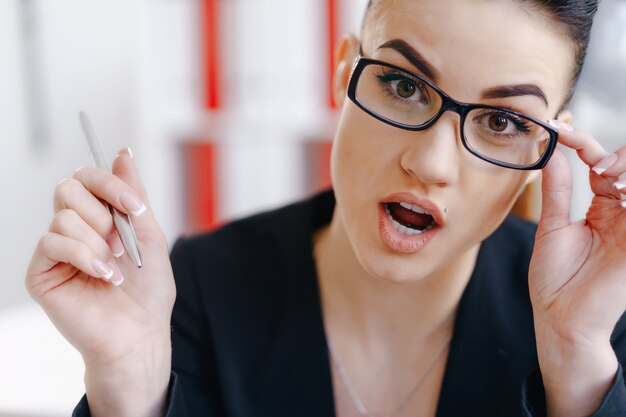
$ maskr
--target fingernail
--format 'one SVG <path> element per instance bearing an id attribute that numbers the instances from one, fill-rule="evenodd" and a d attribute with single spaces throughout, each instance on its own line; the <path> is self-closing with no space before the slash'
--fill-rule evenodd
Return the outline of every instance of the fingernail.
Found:
<path id="1" fill-rule="evenodd" d="M 621 191 L 622 190 L 626 189 L 626 182 L 618 181 L 613 184 L 613 185 L 616 189 Z"/>
<path id="2" fill-rule="evenodd" d="M 117 258 L 121 257 L 124 253 L 124 247 L 122 242 L 117 233 L 115 234 L 114 234 L 112 238 L 108 239 L 109 244 L 114 257 Z"/>
<path id="3" fill-rule="evenodd" d="M 566 131 L 569 132 L 573 132 L 574 128 L 570 125 L 561 121 L 553 119 L 548 121 L 550 125 L 560 130 Z"/>
<path id="4" fill-rule="evenodd" d="M 121 257 L 124 253 L 125 250 L 122 242 L 118 234 L 116 232 L 113 236 L 108 239 L 107 240 L 108 245 L 109 244 L 111 251 L 114 257 L 117 258 Z"/>
<path id="5" fill-rule="evenodd" d="M 132 151 L 130 147 L 125 148 L 125 149 L 118 152 L 115 157 L 116 158 L 122 154 L 122 153 L 126 153 L 127 154 L 132 158 L 134 159 Z"/>
<path id="6" fill-rule="evenodd" d="M 137 195 L 127 191 L 125 191 L 121 194 L 120 199 L 121 203 L 135 216 L 139 216 L 144 213 L 147 209 L 145 205 Z"/>
<path id="7" fill-rule="evenodd" d="M 591 169 L 599 175 L 601 175 L 615 164 L 618 159 L 618 158 L 617 154 L 613 154 L 608 156 L 603 159 L 597 164 Z"/>
<path id="8" fill-rule="evenodd" d="M 621 202 L 621 206 L 624 208 L 626 208 L 626 200 L 625 200 Z"/>
<path id="9" fill-rule="evenodd" d="M 112 280 L 111 283 L 115 286 L 120 286 L 124 280 L 124 278 L 122 275 L 119 280 Z"/>
<path id="10" fill-rule="evenodd" d="M 99 260 L 94 260 L 93 263 L 94 268 L 104 279 L 108 280 L 112 277 L 114 272 L 113 271 L 107 264 Z"/>

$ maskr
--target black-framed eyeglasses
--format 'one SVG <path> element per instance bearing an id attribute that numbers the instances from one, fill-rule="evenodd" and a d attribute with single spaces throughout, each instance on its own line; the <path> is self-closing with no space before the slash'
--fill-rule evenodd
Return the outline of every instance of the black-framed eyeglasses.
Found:
<path id="1" fill-rule="evenodd" d="M 359 107 L 367 113 L 380 121 L 404 130 L 417 131 L 428 129 L 448 110 L 460 114 L 461 139 L 464 146 L 470 153 L 483 160 L 502 167 L 521 170 L 533 170 L 545 168 L 558 142 L 558 130 L 545 123 L 527 115 L 506 108 L 481 104 L 469 104 L 456 101 L 431 82 L 414 73 L 392 64 L 377 60 L 364 58 L 362 52 L 357 58 L 351 77 L 348 90 L 348 97 Z"/>

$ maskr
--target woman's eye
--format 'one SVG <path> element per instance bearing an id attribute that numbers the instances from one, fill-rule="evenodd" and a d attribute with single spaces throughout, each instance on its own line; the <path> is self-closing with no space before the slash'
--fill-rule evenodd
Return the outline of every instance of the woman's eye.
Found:
<path id="1" fill-rule="evenodd" d="M 500 133 L 506 131 L 509 125 L 509 120 L 505 117 L 501 115 L 491 115 L 488 122 L 489 124 L 490 129 L 491 129 L 496 132 Z"/>
<path id="2" fill-rule="evenodd" d="M 402 80 L 396 82 L 394 88 L 396 92 L 401 98 L 406 99 L 411 98 L 415 94 L 417 90 L 417 86 L 412 82 L 408 80 Z"/>
<path id="3" fill-rule="evenodd" d="M 430 98 L 427 90 L 424 84 L 403 74 L 392 72 L 388 73 L 384 72 L 376 75 L 376 76 L 384 92 L 393 98 L 398 99 L 405 103 L 412 103 L 429 104 Z"/>
<path id="4" fill-rule="evenodd" d="M 474 121 L 480 125 L 485 132 L 495 135 L 505 135 L 509 136 L 516 135 L 524 135 L 530 133 L 530 128 L 527 123 L 520 119 L 514 118 L 514 116 L 505 114 L 500 112 L 486 112 L 474 118 Z"/>

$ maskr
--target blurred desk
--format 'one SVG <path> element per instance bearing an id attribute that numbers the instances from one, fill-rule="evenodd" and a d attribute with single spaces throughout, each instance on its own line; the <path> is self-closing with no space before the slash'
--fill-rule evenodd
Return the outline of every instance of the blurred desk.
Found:
<path id="1" fill-rule="evenodd" d="M 84 368 L 81 356 L 58 332 L 40 307 L 35 302 L 8 307 L 0 311 L 0 417 L 68 417 L 84 393 Z"/>

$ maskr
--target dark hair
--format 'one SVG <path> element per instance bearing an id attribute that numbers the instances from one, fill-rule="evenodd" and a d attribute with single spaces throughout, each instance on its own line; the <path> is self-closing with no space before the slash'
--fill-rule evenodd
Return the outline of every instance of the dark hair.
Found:
<path id="1" fill-rule="evenodd" d="M 583 67 L 590 38 L 593 19 L 597 11 L 600 0 L 518 0 L 544 13 L 550 18 L 554 19 L 564 29 L 571 39 L 575 47 L 575 63 L 571 89 L 563 105 L 564 108 L 570 101 L 574 92 L 574 89 L 579 78 Z M 369 0 L 366 14 L 366 18 L 373 6 L 381 0 Z"/>

